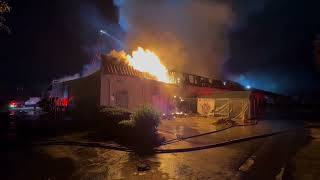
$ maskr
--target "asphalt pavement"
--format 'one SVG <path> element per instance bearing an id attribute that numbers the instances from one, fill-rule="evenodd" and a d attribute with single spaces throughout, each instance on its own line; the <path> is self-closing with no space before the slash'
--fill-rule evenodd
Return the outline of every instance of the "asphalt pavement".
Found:
<path id="1" fill-rule="evenodd" d="M 105 148 L 88 147 L 61 145 L 30 146 L 8 147 L 2 148 L 0 156 L 2 160 L 1 166 L 3 179 L 270 179 L 281 178 L 285 179 L 294 175 L 297 171 L 294 167 L 300 167 L 292 162 L 298 162 L 292 160 L 301 149 L 310 145 L 310 133 L 308 129 L 300 129 L 290 132 L 276 135 L 264 138 L 254 139 L 218 147 L 180 153 L 173 153 L 145 155 L 138 155 L 133 152 L 118 151 Z M 236 127 L 220 132 L 176 142 L 168 145 L 173 148 L 181 148 L 198 146 L 206 144 L 222 142 L 234 138 L 244 137 L 264 133 L 280 131 L 291 128 L 295 128 L 301 124 L 294 122 L 282 120 L 265 120 L 260 122 L 255 126 L 248 126 Z M 192 123 L 186 123 L 194 128 L 180 127 L 180 136 L 200 134 L 213 127 L 207 127 L 202 121 L 203 125 L 196 125 Z M 149 167 L 144 170 L 138 169 L 142 166 Z M 167 145 L 159 148 L 169 148 Z M 318 153 L 313 156 L 319 157 Z M 317 169 L 311 172 L 317 172 Z"/>
<path id="2" fill-rule="evenodd" d="M 318 152 L 319 143 L 318 139 L 320 132 L 314 129 L 304 128 L 304 120 L 290 120 L 286 118 L 266 118 L 255 125 L 230 127 L 216 124 L 214 119 L 195 117 L 190 118 L 186 117 L 162 122 L 159 128 L 160 134 L 164 136 L 167 142 L 158 147 L 155 154 L 147 155 L 141 155 L 116 148 L 111 149 L 106 146 L 80 146 L 76 144 L 64 143 L 59 144 L 54 141 L 48 144 L 38 145 L 17 144 L 9 145 L 2 143 L 0 157 L 2 161 L 0 168 L 2 169 L 1 179 L 314 179 L 319 177 L 320 168 L 318 160 L 320 156 Z M 56 137 L 52 140 L 84 142 L 83 134 L 69 133 Z M 17 136 L 17 125 L 15 121 L 11 121 L 6 135 L 13 141 Z M 37 121 L 23 120 L 28 125 L 38 125 Z M 235 143 L 222 144 L 236 139 L 246 139 Z M 112 142 L 96 142 L 103 143 L 118 146 Z M 192 149 L 187 151 L 176 151 L 179 149 Z M 262 136 L 248 140 L 247 137 Z M 272 136 L 262 137 L 266 134 L 272 134 Z M 167 151 L 167 153 L 158 153 L 156 152 Z M 39 124 L 49 124 L 45 121 Z M 219 146 L 210 146 L 215 144 Z M 197 147 L 206 147 L 197 149 Z"/>

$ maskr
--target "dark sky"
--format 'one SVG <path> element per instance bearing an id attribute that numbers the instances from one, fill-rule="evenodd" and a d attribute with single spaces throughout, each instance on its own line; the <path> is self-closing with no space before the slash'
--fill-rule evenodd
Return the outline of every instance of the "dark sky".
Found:
<path id="1" fill-rule="evenodd" d="M 23 87 L 27 93 L 38 93 L 44 85 L 48 84 L 52 79 L 61 77 L 61 76 L 74 74 L 80 71 L 83 65 L 90 62 L 90 54 L 85 51 L 86 46 L 90 46 L 96 42 L 98 38 L 98 28 L 90 24 L 92 18 L 97 18 L 106 19 L 104 23 L 109 21 L 117 23 L 117 12 L 111 0 L 105 0 L 101 1 L 95 0 L 70 0 L 66 1 L 62 0 L 48 1 L 36 0 L 20 1 L 8 1 L 12 8 L 12 12 L 7 16 L 8 24 L 11 28 L 13 33 L 9 36 L 4 32 L 0 32 L 0 47 L 1 51 L 0 58 L 1 62 L 0 78 L 1 83 L 0 94 L 12 93 L 18 87 Z"/>
<path id="2" fill-rule="evenodd" d="M 249 82 L 260 88 L 277 92 L 295 94 L 304 93 L 319 92 L 319 67 L 315 67 L 315 62 L 313 58 L 313 42 L 317 33 L 319 33 L 320 27 L 320 13 L 319 9 L 320 1 L 312 0 L 308 1 L 298 0 L 268 0 L 260 1 L 258 3 L 265 2 L 263 7 L 250 7 L 250 0 L 245 0 L 238 4 L 233 4 L 239 15 L 242 20 L 238 22 L 231 34 L 231 58 L 225 66 L 228 71 L 237 74 L 243 74 Z M 257 10 L 252 12 L 256 8 Z"/>
<path id="3" fill-rule="evenodd" d="M 97 42 L 99 29 L 107 24 L 117 23 L 117 11 L 111 0 L 67 0 L 46 1 L 40 0 L 16 1 L 10 0 L 9 4 L 13 7 L 12 12 L 6 16 L 13 33 L 9 36 L 4 32 L 0 32 L 0 75 L 1 79 L 0 94 L 4 95 L 11 94 L 18 87 L 24 87 L 26 92 L 35 94 L 41 90 L 51 79 L 79 72 L 84 64 L 89 63 L 90 55 L 86 49 Z M 284 93 L 308 93 L 318 91 L 319 74 L 313 60 L 312 54 L 313 50 L 312 41 L 320 29 L 320 15 L 318 11 L 319 3 L 315 0 L 306 1 L 298 0 L 266 0 L 262 7 L 253 2 L 258 0 L 227 1 L 233 8 L 237 19 L 229 33 L 230 39 L 231 57 L 225 64 L 225 73 L 233 75 L 242 81 L 247 81 L 257 87 Z"/>

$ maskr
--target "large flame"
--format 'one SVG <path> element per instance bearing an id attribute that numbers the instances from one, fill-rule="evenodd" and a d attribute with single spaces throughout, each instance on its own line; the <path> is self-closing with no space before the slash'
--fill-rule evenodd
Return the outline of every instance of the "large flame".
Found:
<path id="1" fill-rule="evenodd" d="M 126 61 L 127 59 L 129 65 L 133 67 L 135 69 L 139 71 L 148 73 L 153 76 L 159 81 L 166 82 L 164 83 L 169 83 L 169 76 L 167 68 L 162 64 L 160 58 L 153 52 L 147 49 L 145 51 L 142 47 L 138 47 L 138 49 L 132 52 L 132 55 L 126 55 Z"/>

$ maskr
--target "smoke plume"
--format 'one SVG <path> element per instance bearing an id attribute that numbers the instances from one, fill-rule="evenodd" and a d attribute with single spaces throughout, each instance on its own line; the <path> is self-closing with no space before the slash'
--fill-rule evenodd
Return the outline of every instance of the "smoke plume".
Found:
<path id="1" fill-rule="evenodd" d="M 114 0 L 115 5 L 119 7 L 119 19 L 121 27 L 127 32 L 125 43 L 126 50 L 130 51 L 140 46 L 154 51 L 168 68 L 190 73 L 206 76 L 215 77 L 219 77 L 221 67 L 228 56 L 228 46 L 227 31 L 233 20 L 231 8 L 226 4 L 219 1 L 199 0 L 200 1 L 186 0 L 181 1 L 177 0 L 138 0 L 134 1 L 130 0 Z"/>
<path id="2" fill-rule="evenodd" d="M 61 78 L 57 79 L 54 80 L 57 82 L 64 82 L 73 80 L 77 79 L 81 77 L 79 73 L 75 73 L 77 74 L 65 76 Z"/>

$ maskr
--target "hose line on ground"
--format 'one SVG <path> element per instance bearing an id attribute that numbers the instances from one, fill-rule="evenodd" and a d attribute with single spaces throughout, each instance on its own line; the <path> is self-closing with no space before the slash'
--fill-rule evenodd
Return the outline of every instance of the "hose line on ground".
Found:
<path id="1" fill-rule="evenodd" d="M 318 125 L 309 125 L 311 126 L 299 127 L 285 130 L 281 131 L 264 134 L 235 139 L 230 140 L 208 145 L 193 147 L 187 148 L 165 149 L 163 149 L 155 148 L 153 152 L 156 153 L 170 153 L 189 152 L 214 148 L 233 144 L 252 140 L 257 139 L 264 138 L 277 135 L 295 131 L 300 130 L 312 128 L 319 128 L 320 126 Z M 44 142 L 32 143 L 32 145 L 52 145 L 79 146 L 96 148 L 100 148 L 130 152 L 134 152 L 134 150 L 126 147 L 100 143 L 94 142 L 96 143 L 87 142 L 65 141 L 53 141 L 51 142 Z M 242 125 L 237 125 L 240 126 L 244 126 Z M 187 137 L 190 138 L 192 137 Z"/>
<path id="2" fill-rule="evenodd" d="M 165 145 L 174 143 L 188 139 L 198 137 L 207 135 L 212 134 L 226 130 L 232 128 L 242 126 L 252 126 L 257 124 L 257 121 L 255 121 L 251 123 L 237 124 L 232 124 L 229 126 L 225 128 L 209 132 L 196 135 L 185 137 L 178 137 L 174 139 L 169 140 L 162 143 L 161 145 Z"/>

